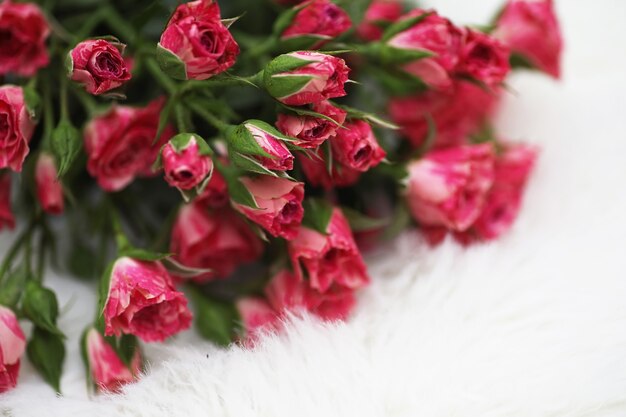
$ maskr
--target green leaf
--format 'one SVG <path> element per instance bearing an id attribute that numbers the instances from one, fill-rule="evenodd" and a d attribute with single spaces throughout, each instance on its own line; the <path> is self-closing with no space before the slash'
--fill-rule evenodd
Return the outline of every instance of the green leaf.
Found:
<path id="1" fill-rule="evenodd" d="M 38 282 L 33 281 L 29 281 L 26 287 L 22 304 L 22 309 L 24 313 L 36 326 L 62 338 L 64 337 L 63 333 L 59 330 L 56 324 L 58 315 L 58 304 L 56 296 L 54 292 L 41 286 Z"/>
<path id="2" fill-rule="evenodd" d="M 225 136 L 230 150 L 244 154 L 268 157 L 271 157 L 259 144 L 254 138 L 254 136 L 246 126 L 246 122 L 235 127 L 228 129 Z"/>
<path id="3" fill-rule="evenodd" d="M 277 177 L 278 175 L 274 172 L 266 168 L 263 164 L 252 157 L 238 153 L 239 152 L 230 153 L 230 160 L 234 165 L 242 170 L 253 173 L 272 176 Z"/>
<path id="4" fill-rule="evenodd" d="M 280 76 L 270 77 L 268 81 L 266 77 L 265 86 L 269 94 L 278 99 L 280 99 L 289 96 L 302 90 L 313 78 L 312 76 L 298 75 L 282 75 Z"/>
<path id="5" fill-rule="evenodd" d="M 128 334 L 124 334 L 117 339 L 116 351 L 121 360 L 126 364 L 129 368 L 137 349 L 139 349 L 139 343 L 137 337 L 133 335 Z"/>
<path id="6" fill-rule="evenodd" d="M 307 227 L 317 231 L 323 234 L 327 234 L 328 225 L 332 216 L 334 208 L 333 205 L 326 200 L 317 198 L 307 198 L 304 202 L 304 218 L 302 224 Z"/>
<path id="7" fill-rule="evenodd" d="M 164 73 L 168 75 L 173 78 L 181 80 L 187 80 L 187 75 L 186 66 L 184 62 L 180 58 L 170 51 L 158 44 L 156 52 L 156 59 Z"/>
<path id="8" fill-rule="evenodd" d="M 17 269 L 8 271 L 1 280 L 0 291 L 0 305 L 6 306 L 14 310 L 20 299 L 26 281 L 28 277 L 28 273 L 25 264 L 24 263 Z"/>
<path id="9" fill-rule="evenodd" d="M 397 65 L 411 62 L 435 56 L 436 54 L 430 51 L 413 49 L 402 49 L 384 45 L 380 50 L 380 57 L 382 62 L 388 65 L 395 64 Z"/>
<path id="10" fill-rule="evenodd" d="M 191 293 L 191 297 L 195 306 L 195 310 L 194 319 L 196 327 L 201 336 L 221 346 L 227 346 L 233 341 L 235 336 L 241 329 L 239 313 L 233 303 L 224 302 L 209 298 L 203 295 L 198 289 L 194 289 Z"/>
<path id="11" fill-rule="evenodd" d="M 60 393 L 60 381 L 65 355 L 65 349 L 63 341 L 59 335 L 47 331 L 39 327 L 35 327 L 27 346 L 27 355 L 30 361 L 38 372 L 42 375 L 45 381 L 54 388 L 57 393 Z"/>
<path id="12" fill-rule="evenodd" d="M 153 262 L 160 261 L 172 255 L 171 254 L 163 253 L 152 252 L 144 249 L 136 248 L 131 247 L 120 251 L 120 257 L 128 257 L 136 260 L 149 262 Z"/>
<path id="13" fill-rule="evenodd" d="M 51 147 L 57 162 L 58 168 L 58 177 L 61 178 L 67 173 L 76 159 L 82 147 L 82 140 L 79 131 L 67 120 L 61 120 L 56 128 L 53 130 L 51 140 Z"/>
<path id="14" fill-rule="evenodd" d="M 340 208 L 348 221 L 353 232 L 362 231 L 367 231 L 379 229 L 388 225 L 389 223 L 389 219 L 372 218 L 358 211 L 351 208 L 345 207 Z"/>
<path id="15" fill-rule="evenodd" d="M 225 176 L 225 179 L 227 183 L 230 197 L 233 202 L 256 209 L 260 208 L 259 207 L 254 197 L 241 181 L 239 177 Z"/>
<path id="16" fill-rule="evenodd" d="M 29 84 L 23 88 L 24 100 L 31 119 L 35 121 L 39 120 L 40 113 L 41 109 L 41 98 L 36 90 L 32 85 Z"/>
<path id="17" fill-rule="evenodd" d="M 418 16 L 413 16 L 403 19 L 402 19 L 388 27 L 383 34 L 382 39 L 383 42 L 387 42 L 396 35 L 418 24 L 433 13 L 425 13 Z"/>
<path id="18" fill-rule="evenodd" d="M 375 125 L 388 129 L 396 130 L 400 129 L 400 127 L 374 114 L 366 112 L 350 107 L 342 105 L 338 107 L 348 112 L 348 117 L 358 119 L 365 120 Z"/>
<path id="19" fill-rule="evenodd" d="M 274 22 L 272 33 L 278 38 L 292 23 L 295 17 L 300 11 L 304 7 L 307 5 L 305 1 L 305 4 L 297 5 L 283 12 L 278 16 Z"/>

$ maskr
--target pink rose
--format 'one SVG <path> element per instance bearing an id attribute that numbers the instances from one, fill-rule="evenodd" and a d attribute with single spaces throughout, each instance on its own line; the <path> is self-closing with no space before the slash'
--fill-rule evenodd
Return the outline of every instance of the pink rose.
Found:
<path id="1" fill-rule="evenodd" d="M 11 72 L 24 77 L 31 77 L 41 68 L 49 64 L 49 59 L 45 44 L 50 32 L 49 26 L 39 7 L 33 3 L 16 3 L 8 0 L 0 3 L 0 76 Z"/>
<path id="2" fill-rule="evenodd" d="M 379 145 L 370 126 L 367 122 L 360 120 L 354 120 L 344 124 L 343 128 L 338 130 L 336 136 L 331 140 L 332 152 L 333 157 L 345 166 L 358 171 L 364 172 L 377 165 L 385 158 L 386 152 Z"/>
<path id="3" fill-rule="evenodd" d="M 278 317 L 276 313 L 264 299 L 257 297 L 246 297 L 238 300 L 235 305 L 240 317 L 243 329 L 243 333 L 240 337 L 246 347 L 253 347 L 257 339 L 260 332 L 264 330 L 276 330 L 279 325 Z"/>
<path id="4" fill-rule="evenodd" d="M 178 57 L 185 67 L 186 77 L 178 77 L 188 79 L 203 80 L 228 70 L 235 62 L 240 50 L 238 45 L 227 28 L 220 19 L 220 10 L 218 4 L 210 0 L 198 0 L 179 5 L 172 16 L 160 38 L 159 47 L 165 49 Z"/>
<path id="5" fill-rule="evenodd" d="M 163 341 L 168 337 L 188 328 L 191 323 L 192 316 L 187 306 L 187 300 L 181 292 L 176 291 L 172 279 L 167 271 L 160 262 L 149 262 L 132 259 L 128 257 L 123 257 L 116 260 L 113 265 L 110 273 L 108 293 L 103 312 L 105 325 L 105 336 L 132 334 L 146 342 Z"/>
<path id="6" fill-rule="evenodd" d="M 213 169 L 213 162 L 208 153 L 201 151 L 195 136 L 192 135 L 184 139 L 187 139 L 187 143 L 171 140 L 161 149 L 161 157 L 165 175 L 165 179 L 171 187 L 176 187 L 183 190 L 188 190 L 199 185 L 209 174 Z M 179 135 L 175 139 L 183 136 Z"/>
<path id="7" fill-rule="evenodd" d="M 173 135 L 172 127 L 167 127 L 156 144 L 152 144 L 156 135 L 161 109 L 163 104 L 163 100 L 155 100 L 144 108 L 137 108 L 126 106 L 114 106 L 106 113 L 96 117 L 89 122 L 85 129 L 85 149 L 88 157 L 87 168 L 90 175 L 96 178 L 100 187 L 107 191 L 118 191 L 124 188 L 133 181 L 136 176 L 153 176 L 152 166 L 157 157 L 162 144 Z"/>
<path id="8" fill-rule="evenodd" d="M 545 72 L 556 78 L 560 78 L 560 63 L 563 44 L 561 32 L 554 8 L 553 0 L 509 0 L 508 4 L 500 15 L 493 35 L 508 45 L 513 52 L 521 55 L 540 70 Z"/>
<path id="9" fill-rule="evenodd" d="M 87 92 L 94 95 L 99 95 L 111 90 L 119 87 L 131 79 L 131 73 L 122 55 L 125 45 L 117 43 L 112 43 L 102 39 L 88 40 L 81 42 L 73 49 L 69 53 L 71 68 L 68 68 L 70 78 L 74 81 L 83 84 Z"/>
<path id="10" fill-rule="evenodd" d="M 293 142 L 294 145 L 304 148 L 316 148 L 321 145 L 324 141 L 335 135 L 346 120 L 347 112 L 333 105 L 327 101 L 323 101 L 312 105 L 313 111 L 328 117 L 335 121 L 336 123 L 326 119 L 316 117 L 279 114 L 276 125 L 279 130 L 286 135 L 299 139 L 299 141 Z"/>
<path id="11" fill-rule="evenodd" d="M 455 146 L 464 143 L 469 136 L 479 131 L 495 111 L 499 102 L 499 93 L 495 91 L 488 91 L 474 84 L 463 81 L 456 81 L 450 90 L 444 92 L 438 91 L 433 91 L 411 96 L 393 98 L 389 104 L 389 113 L 394 122 L 401 126 L 402 132 L 416 148 L 421 146 L 428 135 L 429 129 L 429 117 L 434 122 L 436 129 L 435 147 Z"/>
<path id="12" fill-rule="evenodd" d="M 346 95 L 344 86 L 348 79 L 349 69 L 344 60 L 333 56 L 311 51 L 300 51 L 280 56 L 269 64 L 264 72 L 264 81 L 267 91 L 282 103 L 292 106 L 297 106 L 317 103 L 331 98 L 342 97 Z M 301 60 L 298 67 L 294 68 L 293 60 Z M 291 82 L 291 80 L 297 81 L 297 83 Z"/>
<path id="13" fill-rule="evenodd" d="M 288 249 L 295 272 L 299 279 L 303 280 L 306 275 L 310 286 L 322 293 L 329 291 L 333 285 L 343 288 L 355 289 L 367 285 L 369 280 L 364 262 L 354 240 L 348 223 L 340 209 L 335 208 L 328 225 L 326 236 L 312 229 L 302 226 L 297 237 L 289 243 Z"/>
<path id="14" fill-rule="evenodd" d="M 0 231 L 5 228 L 12 229 L 15 227 L 15 219 L 11 207 L 11 177 L 9 173 L 0 171 Z"/>
<path id="15" fill-rule="evenodd" d="M 286 40 L 303 36 L 310 36 L 321 40 L 310 47 L 316 49 L 322 46 L 329 41 L 347 31 L 351 27 L 352 23 L 347 13 L 340 7 L 328 0 L 311 0 L 305 4 L 298 12 L 290 25 L 282 32 L 281 39 Z"/>
<path id="16" fill-rule="evenodd" d="M 228 187 L 224 178 L 218 170 L 214 169 L 210 179 L 203 191 L 195 200 L 196 203 L 206 208 L 218 208 L 226 206 L 229 201 Z"/>
<path id="17" fill-rule="evenodd" d="M 327 164 L 323 157 L 321 150 L 317 150 L 312 156 L 299 156 L 299 161 L 303 172 L 309 184 L 316 187 L 321 187 L 327 189 L 331 189 L 335 187 L 345 187 L 353 185 L 360 179 L 361 172 L 342 164 L 338 160 L 333 160 L 330 173 Z"/>
<path id="18" fill-rule="evenodd" d="M 37 160 L 35 170 L 35 174 L 36 192 L 38 200 L 43 210 L 50 214 L 60 214 L 64 211 L 63 189 L 61 184 L 57 177 L 57 168 L 55 160 L 53 156 L 46 152 L 41 152 Z"/>
<path id="19" fill-rule="evenodd" d="M 7 167 L 17 172 L 21 171 L 23 163 L 29 151 L 28 145 L 34 130 L 35 125 L 31 119 L 25 102 L 22 88 L 17 86 L 5 85 L 0 88 L 0 169 Z M 7 4 L 3 3 L 0 8 Z"/>
<path id="20" fill-rule="evenodd" d="M 397 0 L 374 0 L 369 6 L 366 12 L 363 20 L 357 29 L 358 35 L 362 38 L 369 41 L 374 41 L 378 40 L 382 37 L 383 31 L 381 24 L 385 24 L 392 23 L 399 19 L 403 11 L 403 5 Z"/>
<path id="21" fill-rule="evenodd" d="M 20 365 L 20 360 L 25 350 L 26 342 L 24 334 L 13 311 L 6 307 L 0 305 L 0 393 L 6 392 L 16 386 Z"/>
<path id="22" fill-rule="evenodd" d="M 86 357 L 91 378 L 99 391 L 114 392 L 119 392 L 122 386 L 132 382 L 137 378 L 141 371 L 141 357 L 139 349 L 136 349 L 129 368 L 118 356 L 112 346 L 108 344 L 102 335 L 95 328 L 91 328 L 85 333 L 84 340 Z"/>
<path id="23" fill-rule="evenodd" d="M 241 178 L 241 181 L 256 201 L 258 209 L 253 208 L 239 204 L 235 204 L 236 208 L 250 220 L 262 227 L 275 237 L 282 237 L 288 240 L 295 239 L 304 214 L 302 203 L 304 196 L 304 183 L 292 181 L 287 179 L 268 176 L 259 176 L 254 178 L 249 177 Z"/>
<path id="24" fill-rule="evenodd" d="M 268 157 L 262 156 L 254 156 L 264 167 L 270 170 L 285 171 L 293 170 L 293 163 L 294 157 L 281 139 L 275 136 L 270 132 L 263 130 L 257 126 L 247 123 L 245 126 L 259 146 L 269 155 Z"/>
<path id="25" fill-rule="evenodd" d="M 407 194 L 408 204 L 414 218 L 423 226 L 440 226 L 457 231 L 465 231 L 476 221 L 484 206 L 487 194 L 494 181 L 494 152 L 491 144 L 468 145 L 432 151 L 423 158 L 412 162 L 408 165 L 409 179 Z"/>
<path id="26" fill-rule="evenodd" d="M 501 84 L 510 71 L 509 56 L 509 52 L 507 48 L 496 39 L 488 35 L 468 28 L 465 33 L 464 42 L 461 54 L 461 61 L 457 69 L 458 73 L 475 79 L 491 87 Z"/>
<path id="27" fill-rule="evenodd" d="M 187 266 L 212 270 L 194 279 L 200 282 L 208 281 L 218 278 L 224 278 L 231 274 L 239 265 L 254 261 L 262 254 L 263 246 L 259 239 L 241 217 L 228 208 L 209 212 L 199 205 L 192 203 L 181 208 L 173 228 L 170 246 L 170 251 L 176 255 L 178 261 Z"/>

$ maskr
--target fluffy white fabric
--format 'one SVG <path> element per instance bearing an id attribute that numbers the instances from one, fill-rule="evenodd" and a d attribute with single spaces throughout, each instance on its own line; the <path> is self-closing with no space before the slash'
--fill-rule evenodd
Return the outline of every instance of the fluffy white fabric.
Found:
<path id="1" fill-rule="evenodd" d="M 310 319 L 295 320 L 284 335 L 267 337 L 254 351 L 237 348 L 219 350 L 188 332 L 166 346 L 149 346 L 147 350 L 152 366 L 141 382 L 127 388 L 123 395 L 87 399 L 77 343 L 78 335 L 94 307 L 93 290 L 68 278 L 49 277 L 67 308 L 60 323 L 69 336 L 66 369 L 62 382 L 65 396 L 58 399 L 25 362 L 18 389 L 0 398 L 0 411 L 12 416 L 120 415 L 125 416 L 393 416 L 580 416 L 626 416 L 626 294 L 626 186 L 626 96 L 623 18 L 626 14 L 625 3 L 617 0 L 589 1 L 558 1 L 567 41 L 565 78 L 560 85 L 538 75 L 526 74 L 515 77 L 511 84 L 522 95 L 510 95 L 499 127 L 507 138 L 532 140 L 543 147 L 542 159 L 528 191 L 525 208 L 512 233 L 492 244 L 463 249 L 451 241 L 432 251 L 410 232 L 370 259 L 373 284 L 362 295 L 355 318 L 345 324 L 323 324 Z M 477 2 L 442 0 L 433 4 L 459 21 L 481 22 L 499 2 L 495 0 Z"/>

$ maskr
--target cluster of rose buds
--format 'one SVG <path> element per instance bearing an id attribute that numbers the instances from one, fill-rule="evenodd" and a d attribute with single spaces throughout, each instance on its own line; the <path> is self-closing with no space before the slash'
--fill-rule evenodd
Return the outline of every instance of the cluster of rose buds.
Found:
<path id="1" fill-rule="evenodd" d="M 44 266 L 56 253 L 51 216 L 65 215 L 69 220 L 61 224 L 71 249 L 65 266 L 73 274 L 100 278 L 98 308 L 82 336 L 82 350 L 91 386 L 100 391 L 115 391 L 140 377 L 144 365 L 140 342 L 161 342 L 195 325 L 200 334 L 222 346 L 237 341 L 253 347 L 262 331 L 279 331 L 289 314 L 310 314 L 330 321 L 347 319 L 356 304 L 357 292 L 371 281 L 361 251 L 398 230 L 398 220 L 410 217 L 429 243 L 441 242 L 449 233 L 463 245 L 494 239 L 508 231 L 517 216 L 539 151 L 535 147 L 498 138 L 491 127 L 508 75 L 517 68 L 533 68 L 559 78 L 562 39 L 552 0 L 509 0 L 493 24 L 480 30 L 456 25 L 433 10 L 418 9 L 398 0 L 339 2 L 328 0 L 257 0 L 275 20 L 259 26 L 250 24 L 257 16 L 224 17 L 217 0 L 196 0 L 177 5 L 157 38 L 150 36 L 144 25 L 159 18 L 159 2 L 149 10 L 124 16 L 113 6 L 93 6 L 93 16 L 83 21 L 49 1 L 45 13 L 33 2 L 0 1 L 0 232 L 24 222 L 0 270 L 0 393 L 16 386 L 23 353 L 57 392 L 65 353 L 63 332 L 57 324 L 59 309 L 55 293 L 43 285 Z M 247 7 L 247 1 L 221 1 L 227 13 Z M 33 323 L 28 339 L 21 329 L 18 318 Z M 98 36 L 107 27 L 115 36 Z"/>

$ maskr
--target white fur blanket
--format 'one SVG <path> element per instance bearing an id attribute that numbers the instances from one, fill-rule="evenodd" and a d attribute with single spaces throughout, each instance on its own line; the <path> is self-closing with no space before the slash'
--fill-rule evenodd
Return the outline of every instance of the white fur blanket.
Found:
<path id="1" fill-rule="evenodd" d="M 282 336 L 266 337 L 257 349 L 249 351 L 236 347 L 221 351 L 188 332 L 166 346 L 150 346 L 147 351 L 152 366 L 141 382 L 127 388 L 122 395 L 87 399 L 77 340 L 86 316 L 92 316 L 94 291 L 68 278 L 48 277 L 67 307 L 59 325 L 70 335 L 65 373 L 62 381 L 65 397 L 57 398 L 26 363 L 16 390 L 0 398 L 0 414 L 18 417 L 27 416 L 119 415 L 124 416 L 344 416 L 525 416 L 626 416 L 626 109 L 625 2 L 617 0 L 557 0 L 564 24 L 567 46 L 564 80 L 558 85 L 539 75 L 526 74 L 515 77 L 511 85 L 520 95 L 511 94 L 499 124 L 506 138 L 531 140 L 544 147 L 539 167 L 531 183 L 522 215 L 511 234 L 492 244 L 463 249 L 450 241 L 432 251 L 410 232 L 369 260 L 374 283 L 362 295 L 357 313 L 348 324 L 325 325 L 310 319 L 295 321 Z M 459 21 L 481 22 L 499 2 L 495 0 L 467 1 L 441 0 L 435 5 Z M 4 235 L 0 247 L 8 246 Z"/>

